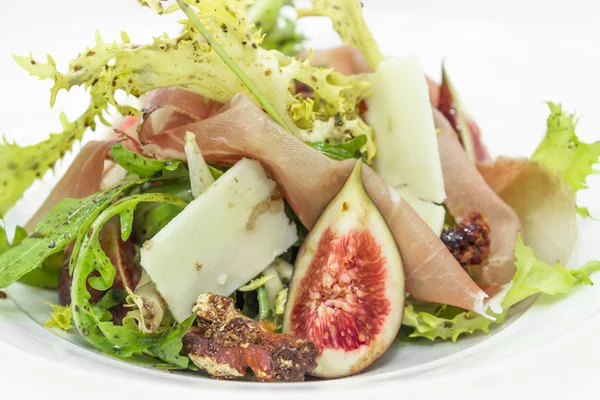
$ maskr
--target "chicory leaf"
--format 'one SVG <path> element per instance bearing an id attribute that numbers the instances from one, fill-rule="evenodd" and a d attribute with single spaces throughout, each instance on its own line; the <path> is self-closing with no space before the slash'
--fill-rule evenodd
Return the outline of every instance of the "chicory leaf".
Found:
<path id="1" fill-rule="evenodd" d="M 65 306 L 56 305 L 46 302 L 44 303 L 51 307 L 53 311 L 50 313 L 50 317 L 44 326 L 48 328 L 56 327 L 62 330 L 67 331 L 72 328 L 72 309 L 71 305 Z"/>
<path id="2" fill-rule="evenodd" d="M 600 173 L 592 167 L 599 162 L 600 154 L 600 141 L 589 143 L 581 142 L 576 133 L 577 120 L 574 115 L 564 112 L 561 105 L 548 102 L 551 114 L 548 118 L 546 135 L 534 153 L 532 159 L 537 161 L 561 177 L 565 182 L 569 184 L 575 193 L 581 189 L 587 188 L 586 180 L 589 175 Z M 577 211 L 584 217 L 589 216 L 589 212 L 586 208 L 578 207 Z"/>
<path id="3" fill-rule="evenodd" d="M 359 49 L 364 55 L 372 70 L 376 71 L 379 65 L 384 59 L 383 53 L 371 33 L 363 15 L 363 3 L 359 0 L 312 0 L 312 9 L 298 9 L 298 18 L 310 16 L 324 16 L 328 17 L 332 20 L 334 28 L 339 35 L 342 41 Z"/>
<path id="4" fill-rule="evenodd" d="M 432 340 L 439 339 L 456 341 L 462 334 L 470 334 L 478 331 L 489 332 L 490 327 L 495 323 L 503 323 L 510 308 L 524 299 L 536 294 L 545 294 L 549 295 L 566 294 L 578 283 L 592 284 L 588 274 L 600 270 L 600 261 L 591 261 L 578 270 L 568 270 L 563 266 L 557 263 L 551 265 L 537 259 L 531 248 L 525 245 L 520 235 L 515 245 L 516 271 L 512 285 L 502 302 L 503 311 L 499 314 L 491 314 L 498 320 L 495 322 L 476 313 L 444 305 L 409 305 L 405 308 L 402 325 L 414 329 L 408 337 L 415 338 L 423 337 Z"/>

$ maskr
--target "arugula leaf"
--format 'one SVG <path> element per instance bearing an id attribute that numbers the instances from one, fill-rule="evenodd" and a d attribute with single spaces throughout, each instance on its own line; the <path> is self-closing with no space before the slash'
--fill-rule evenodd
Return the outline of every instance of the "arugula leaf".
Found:
<path id="1" fill-rule="evenodd" d="M 119 200 L 102 211 L 92 223 L 89 230 L 78 236 L 77 255 L 73 271 L 73 281 L 71 289 L 71 296 L 74 307 L 74 317 L 75 325 L 84 338 L 107 353 L 116 354 L 121 357 L 128 357 L 138 352 L 147 350 L 151 347 L 160 343 L 161 337 L 155 334 L 148 334 L 122 326 L 114 326 L 110 320 L 103 320 L 106 311 L 90 303 L 91 295 L 87 287 L 88 281 L 90 286 L 99 290 L 106 290 L 113 285 L 116 271 L 110 260 L 102 250 L 99 239 L 99 235 L 102 228 L 112 217 L 135 209 L 139 203 L 167 203 L 183 208 L 188 203 L 175 196 L 167 194 L 146 193 L 129 196 Z M 99 276 L 89 277 L 93 272 L 97 272 Z"/>
<path id="2" fill-rule="evenodd" d="M 33 270 L 20 278 L 19 281 L 25 284 L 41 288 L 54 289 L 58 288 L 58 282 L 63 259 L 63 252 L 62 251 L 48 257 L 39 268 Z M 12 246 L 8 240 L 3 220 L 0 216 L 0 255 L 16 245 L 27 237 L 27 233 L 21 226 L 16 226 Z"/>
<path id="3" fill-rule="evenodd" d="M 361 158 L 361 149 L 367 144 L 367 136 L 361 135 L 346 143 L 334 145 L 322 142 L 308 143 L 309 147 L 310 146 L 331 158 L 339 161 L 354 158 Z"/>
<path id="4" fill-rule="evenodd" d="M 47 259 L 43 261 L 41 266 L 31 271 L 19 279 L 19 282 L 35 287 L 49 289 L 57 289 L 59 285 L 59 278 L 65 253 L 62 251 L 51 255 Z M 13 247 L 27 237 L 27 233 L 24 228 L 17 226 L 14 234 Z"/>
<path id="5" fill-rule="evenodd" d="M 173 171 L 177 170 L 181 162 L 176 160 L 169 160 L 165 161 L 144 157 L 144 156 L 126 149 L 121 143 L 117 143 L 110 148 L 110 153 L 115 162 L 116 162 L 128 172 L 143 177 L 152 177 L 164 170 Z"/>
<path id="6" fill-rule="evenodd" d="M 587 188 L 586 180 L 589 175 L 600 173 L 593 169 L 594 164 L 599 163 L 600 153 L 600 141 L 592 143 L 587 143 L 580 141 L 575 132 L 577 123 L 575 116 L 564 112 L 561 105 L 548 102 L 551 114 L 548 118 L 546 135 L 533 154 L 532 159 L 545 166 L 558 175 L 569 184 L 575 193 L 581 189 Z M 584 217 L 589 217 L 589 212 L 586 208 L 578 207 L 577 211 Z"/>
<path id="7" fill-rule="evenodd" d="M 94 304 L 92 311 L 98 320 L 99 321 L 107 321 L 112 320 L 112 314 L 108 311 L 112 308 L 118 305 L 125 303 L 127 295 L 126 290 L 110 289 L 104 295 L 101 300 Z"/>
<path id="8" fill-rule="evenodd" d="M 50 313 L 50 317 L 44 325 L 47 329 L 48 328 L 56 327 L 62 330 L 67 331 L 72 328 L 72 309 L 71 305 L 67 306 L 54 305 L 50 303 L 44 302 L 46 304 L 51 307 L 53 311 Z"/>
<path id="9" fill-rule="evenodd" d="M 62 251 L 75 239 L 80 228 L 88 218 L 95 218 L 116 198 L 127 189 L 145 181 L 132 181 L 87 197 L 83 199 L 73 199 L 69 198 L 62 201 L 56 206 L 38 223 L 33 233 L 9 250 L 0 255 L 0 289 L 8 286 L 39 266 L 49 257 Z"/>
<path id="10" fill-rule="evenodd" d="M 517 270 L 511 287 L 502 303 L 503 312 L 499 314 L 491 314 L 498 320 L 495 322 L 471 311 L 466 311 L 459 308 L 443 305 L 408 305 L 405 309 L 402 324 L 415 330 L 408 337 L 415 338 L 421 337 L 433 340 L 438 339 L 456 341 L 461 335 L 481 331 L 488 333 L 491 326 L 495 323 L 503 323 L 511 307 L 528 297 L 541 293 L 551 295 L 566 294 L 578 283 L 592 284 L 588 274 L 600 270 L 600 261 L 591 261 L 578 270 L 568 270 L 563 266 L 557 263 L 550 265 L 536 258 L 531 248 L 525 245 L 520 235 L 515 246 L 515 265 Z"/>
<path id="11" fill-rule="evenodd" d="M 334 28 L 344 42 L 357 48 L 362 51 L 372 70 L 376 71 L 384 57 L 376 41 L 372 35 L 362 13 L 363 6 L 361 0 L 312 0 L 312 9 L 302 9 L 298 10 L 298 18 L 310 16 L 324 16 L 328 17 L 332 20 Z"/>
<path id="12" fill-rule="evenodd" d="M 149 350 L 162 360 L 169 363 L 182 368 L 187 368 L 189 364 L 189 357 L 179 355 L 183 347 L 182 339 L 192 325 L 196 318 L 196 314 L 195 313 L 182 322 L 174 326 L 171 330 L 167 332 L 161 342 L 149 348 Z"/>

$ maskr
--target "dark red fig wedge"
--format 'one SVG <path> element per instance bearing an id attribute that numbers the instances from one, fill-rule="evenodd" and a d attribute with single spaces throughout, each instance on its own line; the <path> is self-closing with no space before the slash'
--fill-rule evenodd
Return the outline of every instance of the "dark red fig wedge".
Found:
<path id="1" fill-rule="evenodd" d="M 343 377 L 360 372 L 380 357 L 388 348 L 398 333 L 402 318 L 405 298 L 404 277 L 400 252 L 385 220 L 366 192 L 362 182 L 362 162 L 359 161 L 341 190 L 328 206 L 308 235 L 298 255 L 289 291 L 284 318 L 284 331 L 309 339 L 315 343 L 319 349 L 318 365 L 311 375 L 329 378 Z"/>

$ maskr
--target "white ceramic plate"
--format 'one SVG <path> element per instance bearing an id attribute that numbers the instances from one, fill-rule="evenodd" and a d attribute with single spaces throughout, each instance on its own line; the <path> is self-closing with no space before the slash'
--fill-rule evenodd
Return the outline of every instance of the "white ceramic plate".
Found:
<path id="1" fill-rule="evenodd" d="M 600 87 L 599 66 L 600 46 L 590 38 L 584 24 L 573 25 L 570 29 L 554 29 L 569 10 L 546 8 L 536 24 L 524 16 L 542 12 L 533 6 L 520 8 L 521 17 L 516 18 L 505 10 L 490 12 L 462 3 L 383 1 L 366 0 L 366 13 L 374 34 L 387 54 L 400 54 L 412 51 L 419 52 L 428 74 L 438 78 L 441 58 L 446 57 L 450 72 L 466 103 L 482 128 L 485 141 L 493 155 L 529 156 L 543 134 L 548 111 L 543 102 L 547 100 L 558 102 L 584 116 L 579 125 L 579 134 L 586 140 L 598 139 L 594 117 L 600 106 L 600 100 L 590 88 Z M 7 47 L 3 46 L 0 55 L 1 86 L 13 95 L 0 97 L 0 129 L 20 143 L 40 141 L 48 132 L 60 129 L 55 113 L 47 110 L 47 84 L 28 77 L 5 57 L 11 52 L 21 54 L 30 49 L 39 56 L 41 51 L 48 51 L 62 65 L 92 41 L 94 29 L 99 27 L 107 39 L 116 37 L 120 29 L 125 28 L 134 41 L 142 41 L 164 30 L 174 32 L 171 18 L 159 20 L 146 10 L 140 11 L 134 0 L 108 0 L 91 15 L 74 0 L 57 2 L 31 1 L 37 6 L 35 14 L 30 16 L 27 27 L 15 23 L 19 18 L 3 18 L 7 15 L 25 15 L 30 6 L 12 2 L 12 12 L 0 17 L 0 37 L 16 31 Z M 524 303 L 504 325 L 493 330 L 491 335 L 476 335 L 462 339 L 457 343 L 431 343 L 407 344 L 399 341 L 373 366 L 363 374 L 343 380 L 347 384 L 409 376 L 430 370 L 449 371 L 458 359 L 480 365 L 512 356 L 541 345 L 578 326 L 600 310 L 600 287 L 580 288 L 559 301 L 542 297 L 529 310 Z M 200 374 L 167 375 L 161 372 L 132 366 L 96 353 L 76 334 L 45 330 L 42 326 L 49 312 L 42 300 L 56 302 L 56 293 L 15 285 L 8 290 L 9 301 L 0 301 L 0 339 L 26 351 L 63 363 L 74 362 L 107 375 L 128 373 L 141 379 L 166 380 L 174 385 L 195 384 L 201 379 L 203 389 L 259 388 L 259 384 L 213 381 Z M 590 259 L 600 259 L 600 249 L 593 243 L 600 234 L 600 223 L 580 220 L 580 240 L 569 266 L 576 267 Z M 25 221 L 57 179 L 49 173 L 42 183 L 37 183 L 5 218 L 9 225 Z M 306 22 L 301 25 L 314 37 L 318 37 L 317 46 L 337 45 L 337 38 L 325 21 Z M 86 97 L 82 92 L 75 91 L 59 98 L 56 108 L 65 110 L 72 117 L 85 107 Z M 589 206 L 592 214 L 600 216 L 600 179 L 589 179 L 591 189 L 581 193 L 580 202 Z M 317 386 L 339 386 L 341 381 L 313 381 L 276 387 L 284 391 Z M 61 10 L 74 18 L 69 22 L 57 24 L 50 16 L 58 16 Z M 58 169 L 58 175 L 67 167 L 64 162 Z"/>

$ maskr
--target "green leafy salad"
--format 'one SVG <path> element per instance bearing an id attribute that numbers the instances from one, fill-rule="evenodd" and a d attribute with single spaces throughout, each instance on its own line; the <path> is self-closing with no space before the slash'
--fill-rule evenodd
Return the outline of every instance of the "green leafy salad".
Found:
<path id="1" fill-rule="evenodd" d="M 455 341 L 471 334 L 483 334 L 506 321 L 512 307 L 531 296 L 567 294 L 578 284 L 592 285 L 591 274 L 600 269 L 600 261 L 591 261 L 577 269 L 565 268 L 577 240 L 577 218 L 590 218 L 590 211 L 576 203 L 576 193 L 583 188 L 600 156 L 600 142 L 586 144 L 576 136 L 577 119 L 558 104 L 550 103 L 547 132 L 530 158 L 490 157 L 479 128 L 467 111 L 444 67 L 440 85 L 425 75 L 417 54 L 386 58 L 369 30 L 360 0 L 313 0 L 310 8 L 297 8 L 291 0 L 137 0 L 158 15 L 176 13 L 181 19 L 181 32 L 176 38 L 160 33 L 148 44 L 132 43 L 124 31 L 120 41 L 105 42 L 97 32 L 94 45 L 77 55 L 63 73 L 52 57 L 14 56 L 15 61 L 35 78 L 53 81 L 49 103 L 53 106 L 60 91 L 82 86 L 89 95 L 89 107 L 72 122 L 62 113 L 63 132 L 53 133 L 44 141 L 26 148 L 6 141 L 0 144 L 0 215 L 10 210 L 36 180 L 40 179 L 90 131 L 108 131 L 83 144 L 74 161 L 38 211 L 21 226 L 7 228 L 0 218 L 0 287 L 11 295 L 12 285 L 27 285 L 57 292 L 45 327 L 77 333 L 105 354 L 145 366 L 171 370 L 191 370 L 220 379 L 248 379 L 266 382 L 304 380 L 307 375 L 328 379 L 358 374 L 383 355 L 394 341 Z M 297 31 L 298 19 L 330 21 L 345 45 L 336 49 L 314 50 L 305 45 L 310 33 Z"/>

